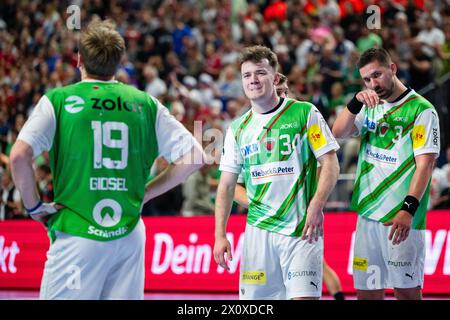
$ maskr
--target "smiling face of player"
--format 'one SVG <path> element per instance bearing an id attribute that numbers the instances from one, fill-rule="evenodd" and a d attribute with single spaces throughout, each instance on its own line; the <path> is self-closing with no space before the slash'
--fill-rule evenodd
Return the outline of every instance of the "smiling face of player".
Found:
<path id="1" fill-rule="evenodd" d="M 274 85 L 278 82 L 278 78 L 274 69 L 270 65 L 268 59 L 263 59 L 259 62 L 249 61 L 244 62 L 241 66 L 241 71 L 243 88 L 247 98 L 253 102 L 259 103 L 269 101 L 274 97 L 277 98 Z"/>

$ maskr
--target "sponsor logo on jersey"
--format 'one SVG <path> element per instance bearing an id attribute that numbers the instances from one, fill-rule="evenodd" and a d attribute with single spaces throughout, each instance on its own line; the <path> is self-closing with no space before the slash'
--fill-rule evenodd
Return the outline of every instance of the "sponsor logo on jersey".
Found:
<path id="1" fill-rule="evenodd" d="M 275 138 L 267 137 L 261 143 L 265 148 L 266 150 L 270 152 L 274 150 L 275 148 L 276 140 Z"/>
<path id="2" fill-rule="evenodd" d="M 354 270 L 367 271 L 368 267 L 368 259 L 358 257 L 354 257 L 353 262 L 353 268 Z"/>
<path id="3" fill-rule="evenodd" d="M 384 122 L 380 124 L 380 136 L 383 137 L 384 137 L 387 132 L 389 128 L 389 124 L 385 122 Z"/>
<path id="4" fill-rule="evenodd" d="M 247 284 L 255 284 L 259 285 L 266 284 L 266 272 L 262 271 L 243 271 L 241 279 L 242 283 Z"/>
<path id="5" fill-rule="evenodd" d="M 80 97 L 78 96 L 70 96 L 65 99 L 65 103 L 64 107 L 67 112 L 74 114 L 79 112 L 83 110 L 84 108 L 85 101 Z"/>
<path id="6" fill-rule="evenodd" d="M 393 261 L 389 260 L 388 262 L 388 266 L 397 267 L 408 267 L 412 266 L 412 263 L 409 261 Z"/>
<path id="7" fill-rule="evenodd" d="M 293 122 L 291 123 L 286 123 L 280 126 L 280 130 L 290 129 L 294 128 L 298 128 L 299 126 L 298 122 Z"/>
<path id="8" fill-rule="evenodd" d="M 121 97 L 117 97 L 115 100 L 111 99 L 92 98 L 90 99 L 92 103 L 91 108 L 94 109 L 104 111 L 110 111 L 114 110 L 131 112 L 142 113 L 143 105 L 144 104 L 132 101 L 122 101 Z"/>
<path id="9" fill-rule="evenodd" d="M 376 121 L 374 121 L 370 119 L 367 117 L 366 116 L 364 123 L 364 124 L 368 129 L 369 131 L 374 132 L 376 131 L 377 125 Z"/>
<path id="10" fill-rule="evenodd" d="M 315 151 L 323 147 L 327 142 L 324 135 L 321 130 L 318 124 L 313 124 L 312 126 L 308 128 L 308 138 L 311 145 Z"/>
<path id="11" fill-rule="evenodd" d="M 381 164 L 389 166 L 393 166 L 397 165 L 398 159 L 398 157 L 394 155 L 392 151 L 374 147 L 370 145 L 367 145 L 365 152 L 365 160 L 371 163 L 374 163 Z"/>
<path id="12" fill-rule="evenodd" d="M 300 271 L 288 271 L 288 280 L 289 280 L 300 277 L 313 277 L 317 276 L 317 272 L 316 271 L 308 270 L 304 270 Z"/>
<path id="13" fill-rule="evenodd" d="M 433 145 L 437 147 L 439 146 L 439 144 L 438 129 L 436 128 L 432 128 L 433 140 Z"/>
<path id="14" fill-rule="evenodd" d="M 88 234 L 92 234 L 96 236 L 104 238 L 108 238 L 117 237 L 122 235 L 126 233 L 128 229 L 128 227 L 120 227 L 119 229 L 111 231 L 100 230 L 93 226 L 89 226 L 88 229 Z"/>
<path id="15" fill-rule="evenodd" d="M 403 123 L 407 122 L 407 118 L 406 117 L 402 117 L 398 116 L 394 118 L 394 121 L 397 122 L 403 122 Z"/>
<path id="16" fill-rule="evenodd" d="M 259 165 L 250 166 L 250 176 L 252 180 L 252 184 L 255 185 L 271 182 L 278 181 L 295 178 L 299 171 L 298 166 L 294 160 L 285 161 L 273 162 L 265 164 Z"/>
<path id="17" fill-rule="evenodd" d="M 259 143 L 253 143 L 245 145 L 244 146 L 240 148 L 242 154 L 244 158 L 248 158 L 256 154 L 259 154 L 260 152 L 260 147 Z"/>
<path id="18" fill-rule="evenodd" d="M 117 201 L 110 199 L 103 199 L 96 204 L 93 210 L 93 217 L 96 223 L 103 227 L 113 227 L 119 223 L 122 215 L 122 209 L 120 205 Z"/>
<path id="19" fill-rule="evenodd" d="M 416 149 L 424 146 L 425 145 L 426 137 L 426 133 L 425 126 L 423 125 L 418 125 L 413 128 L 412 133 L 413 145 L 413 149 Z"/>

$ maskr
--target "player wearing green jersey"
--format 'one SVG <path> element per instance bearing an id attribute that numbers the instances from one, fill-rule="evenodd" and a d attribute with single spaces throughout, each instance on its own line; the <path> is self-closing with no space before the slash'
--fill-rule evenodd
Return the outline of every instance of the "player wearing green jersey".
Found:
<path id="1" fill-rule="evenodd" d="M 344 300 L 345 298 L 339 278 L 337 274 L 327 263 L 323 258 L 323 280 L 327 288 L 329 293 L 334 296 L 336 300 Z M 242 170 L 238 177 L 238 178 L 235 190 L 234 199 L 237 203 L 245 208 L 248 208 L 248 200 L 246 190 L 243 184 L 244 180 Z M 288 98 L 288 80 L 286 76 L 280 73 L 279 75 L 280 79 L 275 88 L 278 96 L 282 98 Z M 320 175 L 318 167 L 318 177 Z"/>
<path id="2" fill-rule="evenodd" d="M 405 86 L 396 76 L 397 67 L 384 49 L 369 49 L 362 54 L 358 63 L 358 69 L 367 89 L 358 93 L 338 117 L 333 127 L 333 132 L 338 138 L 360 135 L 361 141 L 356 178 L 352 199 L 352 206 L 359 214 L 356 233 L 353 262 L 354 283 L 359 299 L 384 299 L 384 288 L 393 288 L 397 299 L 421 299 L 424 273 L 425 245 L 425 221 L 429 195 L 429 186 L 434 163 L 440 149 L 439 128 L 438 116 L 432 104 L 413 90 Z"/>
<path id="3" fill-rule="evenodd" d="M 51 245 L 47 255 L 40 295 L 41 299 L 142 299 L 144 288 L 144 264 L 145 228 L 140 216 L 143 203 L 170 189 L 184 180 L 203 164 L 203 153 L 200 146 L 185 128 L 169 114 L 159 101 L 143 92 L 113 79 L 125 49 L 124 40 L 109 21 L 98 21 L 90 24 L 80 35 L 80 47 L 79 64 L 82 82 L 52 90 L 43 96 L 20 133 L 18 139 L 11 152 L 12 173 L 17 187 L 21 193 L 24 204 L 32 218 L 44 223 L 48 228 Z M 49 151 L 54 187 L 55 203 L 42 203 L 36 191 L 31 159 L 44 151 Z M 151 167 L 158 154 L 163 156 L 173 164 L 149 183 L 145 184 Z"/>
<path id="4" fill-rule="evenodd" d="M 327 198 L 337 180 L 339 168 L 335 151 L 339 148 L 322 116 L 312 104 L 278 97 L 275 88 L 280 76 L 276 72 L 278 62 L 275 54 L 267 48 L 259 46 L 244 48 L 241 59 L 241 73 L 244 91 L 251 103 L 251 110 L 232 123 L 226 134 L 220 168 L 222 173 L 217 193 L 214 256 L 217 263 L 224 268 L 228 268 L 226 260 L 232 260 L 230 243 L 226 237 L 226 228 L 238 175 L 243 168 L 249 206 L 242 259 L 240 267 L 240 287 L 239 294 L 241 299 L 318 299 L 322 290 L 323 232 L 323 208 Z M 316 176 L 317 158 L 324 168 L 317 184 Z"/>

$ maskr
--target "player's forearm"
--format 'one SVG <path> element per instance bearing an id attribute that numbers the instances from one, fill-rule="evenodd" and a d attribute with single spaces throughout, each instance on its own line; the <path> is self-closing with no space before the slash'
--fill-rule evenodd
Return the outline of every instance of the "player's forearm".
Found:
<path id="1" fill-rule="evenodd" d="M 247 208 L 249 204 L 249 203 L 245 187 L 239 184 L 237 184 L 235 189 L 234 196 L 234 200 L 240 205 L 245 208 Z"/>
<path id="2" fill-rule="evenodd" d="M 333 125 L 332 130 L 333 135 L 337 138 L 347 138 L 353 134 L 357 130 L 354 124 L 355 122 L 356 115 L 352 113 L 346 108 L 344 108 L 335 121 Z"/>
<path id="3" fill-rule="evenodd" d="M 215 238 L 226 237 L 226 227 L 227 223 L 230 213 L 234 194 L 235 186 L 230 186 L 222 184 L 219 184 L 217 191 L 217 195 L 215 209 Z"/>
<path id="4" fill-rule="evenodd" d="M 337 157 L 335 151 L 331 151 L 321 157 L 321 170 L 320 177 L 318 181 L 317 189 L 311 201 L 313 203 L 317 204 L 323 208 L 328 198 L 335 186 L 338 178 L 340 169 Z"/>
<path id="5" fill-rule="evenodd" d="M 412 178 L 409 189 L 408 194 L 416 198 L 420 201 L 422 198 L 430 180 L 433 170 L 434 160 L 427 162 L 423 162 L 423 161 L 419 164 L 417 164 L 416 170 Z"/>
<path id="6" fill-rule="evenodd" d="M 25 207 L 30 209 L 36 206 L 40 200 L 36 187 L 35 174 L 32 165 L 32 161 L 33 153 L 32 148 L 22 141 L 18 140 L 14 145 L 11 151 L 10 160 L 12 177 L 15 185 L 21 195 Z"/>
<path id="7" fill-rule="evenodd" d="M 148 183 L 145 189 L 144 203 L 170 190 L 184 181 L 195 171 L 201 168 L 204 164 L 204 155 L 202 150 L 194 146 L 190 152 L 183 156 L 174 163 L 169 165 L 165 170 Z M 193 163 L 192 159 L 199 159 L 198 163 Z"/>

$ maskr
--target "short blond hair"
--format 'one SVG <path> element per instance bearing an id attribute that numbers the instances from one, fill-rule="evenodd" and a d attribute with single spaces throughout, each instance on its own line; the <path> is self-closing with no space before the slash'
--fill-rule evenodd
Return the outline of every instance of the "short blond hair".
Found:
<path id="1" fill-rule="evenodd" d="M 125 51 L 125 42 L 121 35 L 116 31 L 113 23 L 109 20 L 102 21 L 94 21 L 89 24 L 84 31 L 81 32 L 79 49 L 83 62 L 84 68 L 88 74 L 96 76 L 108 77 L 113 76 L 116 72 L 122 57 Z"/>

